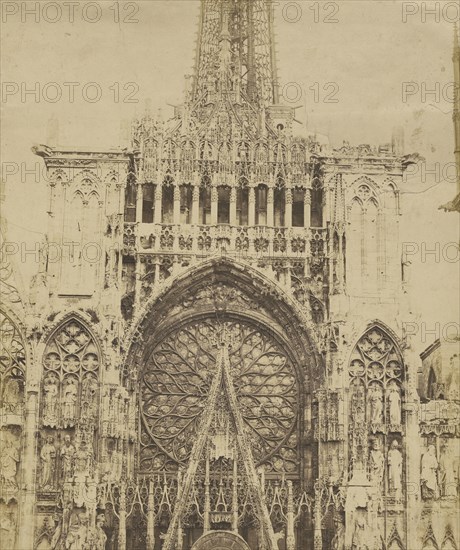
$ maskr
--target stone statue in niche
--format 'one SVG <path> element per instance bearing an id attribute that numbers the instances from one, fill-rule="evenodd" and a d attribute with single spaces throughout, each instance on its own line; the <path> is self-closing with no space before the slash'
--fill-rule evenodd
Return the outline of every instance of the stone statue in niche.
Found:
<path id="1" fill-rule="evenodd" d="M 331 542 L 331 550 L 345 550 L 345 528 L 343 520 L 340 516 L 336 516 L 334 519 L 335 533 L 333 538 Z"/>
<path id="2" fill-rule="evenodd" d="M 370 416 L 369 414 L 371 424 L 375 425 L 379 425 L 383 423 L 383 399 L 381 387 L 376 385 L 369 386 L 369 397 L 368 395 L 369 402 Z"/>
<path id="3" fill-rule="evenodd" d="M 6 511 L 0 514 L 0 548 L 7 550 L 15 548 L 16 528 L 16 524 L 15 511 Z"/>
<path id="4" fill-rule="evenodd" d="M 74 426 L 76 417 L 76 406 L 78 391 L 77 383 L 73 377 L 66 379 L 63 400 L 63 406 L 62 410 L 63 422 L 63 427 L 65 428 Z"/>
<path id="5" fill-rule="evenodd" d="M 103 529 L 105 522 L 105 515 L 102 513 L 97 515 L 96 521 L 96 525 L 91 538 L 91 543 L 90 548 L 93 550 L 105 550 L 106 546 L 107 537 Z"/>
<path id="6" fill-rule="evenodd" d="M 0 481 L 3 488 L 8 491 L 14 491 L 18 489 L 17 479 L 16 478 L 19 460 L 20 460 L 19 451 L 19 442 L 14 435 L 8 432 L 4 432 L 2 439 L 2 444 L 0 450 Z"/>
<path id="7" fill-rule="evenodd" d="M 390 392 L 388 396 L 388 402 L 389 422 L 391 426 L 399 426 L 401 423 L 401 399 L 400 394 L 397 388 L 393 386 L 390 388 Z"/>
<path id="8" fill-rule="evenodd" d="M 388 466 L 389 472 L 388 476 L 389 482 L 389 490 L 394 493 L 395 498 L 398 503 L 402 498 L 402 472 L 403 460 L 402 455 L 399 449 L 399 444 L 397 440 L 392 441 L 388 455 Z"/>
<path id="9" fill-rule="evenodd" d="M 455 452 L 451 451 L 449 447 L 449 440 L 444 440 L 441 447 L 441 452 L 439 460 L 439 484 L 441 496 L 448 498 L 457 498 L 457 489 L 458 481 L 455 470 L 455 462 L 459 459 L 455 456 Z"/>
<path id="10" fill-rule="evenodd" d="M 429 445 L 426 452 L 423 454 L 421 464 L 421 474 L 420 478 L 421 482 L 422 496 L 425 500 L 431 500 L 439 498 L 439 490 L 437 480 L 438 462 L 436 456 L 435 445 Z"/>
<path id="11" fill-rule="evenodd" d="M 96 407 L 96 401 L 98 384 L 95 378 L 91 376 L 87 376 L 84 380 L 82 384 L 82 417 L 88 419 L 95 418 L 97 412 Z"/>
<path id="12" fill-rule="evenodd" d="M 65 546 L 64 546 L 66 550 L 86 550 L 88 547 L 88 518 L 84 514 L 76 515 L 70 526 L 69 531 L 65 540 Z"/>
<path id="13" fill-rule="evenodd" d="M 64 443 L 60 450 L 61 468 L 62 481 L 67 481 L 72 478 L 73 474 L 74 459 L 76 451 L 75 447 L 72 443 L 70 435 L 66 434 L 64 437 Z"/>
<path id="14" fill-rule="evenodd" d="M 75 456 L 75 464 L 74 471 L 75 477 L 77 481 L 81 481 L 91 474 L 91 470 L 92 452 L 85 441 L 82 441 L 79 447 L 76 451 Z"/>
<path id="15" fill-rule="evenodd" d="M 370 536 L 369 535 L 369 528 L 366 521 L 363 517 L 357 517 L 355 524 L 355 528 L 353 533 L 352 544 L 352 550 L 371 550 L 369 543 Z"/>
<path id="16" fill-rule="evenodd" d="M 359 386 L 355 386 L 353 389 L 353 394 L 352 398 L 351 407 L 352 418 L 355 425 L 360 425 L 365 423 L 364 393 L 362 388 Z"/>
<path id="17" fill-rule="evenodd" d="M 3 397 L 5 412 L 12 414 L 20 414 L 23 402 L 22 387 L 20 380 L 15 378 L 12 378 L 6 383 Z"/>
<path id="18" fill-rule="evenodd" d="M 56 427 L 58 423 L 58 400 L 59 392 L 57 375 L 51 374 L 46 378 L 44 386 L 44 396 L 43 419 L 43 426 Z"/>
<path id="19" fill-rule="evenodd" d="M 55 466 L 56 460 L 56 449 L 54 445 L 54 439 L 52 436 L 48 436 L 40 452 L 41 469 L 40 486 L 41 490 L 50 490 L 54 489 Z"/>
<path id="20" fill-rule="evenodd" d="M 378 439 L 374 439 L 372 444 L 372 448 L 370 452 L 370 471 L 371 479 L 380 490 L 381 488 L 383 479 L 384 471 L 384 456 L 382 451 L 380 442 Z"/>

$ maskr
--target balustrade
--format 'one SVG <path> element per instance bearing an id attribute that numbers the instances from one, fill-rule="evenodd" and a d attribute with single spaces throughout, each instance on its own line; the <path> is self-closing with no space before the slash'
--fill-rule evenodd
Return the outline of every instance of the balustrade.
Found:
<path id="1" fill-rule="evenodd" d="M 325 230 L 299 227 L 284 228 L 261 226 L 246 227 L 225 224 L 205 225 L 170 224 L 125 224 L 125 230 L 124 241 L 126 254 L 134 254 L 135 251 L 139 252 L 206 255 L 220 252 L 279 257 L 291 257 L 310 256 L 310 240 L 325 239 Z"/>

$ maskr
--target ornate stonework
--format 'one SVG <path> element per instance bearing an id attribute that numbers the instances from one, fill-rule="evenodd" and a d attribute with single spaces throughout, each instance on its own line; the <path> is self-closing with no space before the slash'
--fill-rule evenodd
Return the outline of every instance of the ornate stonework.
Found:
<path id="1" fill-rule="evenodd" d="M 44 159 L 49 183 L 50 225 L 40 253 L 41 262 L 29 296 L 18 291 L 11 265 L 0 265 L 1 290 L 7 299 L 0 312 L 0 523 L 8 549 L 141 550 L 277 550 L 451 549 L 460 546 L 456 514 L 459 475 L 453 451 L 458 442 L 458 378 L 454 376 L 455 354 L 449 352 L 450 376 L 433 364 L 424 367 L 420 401 L 416 390 L 419 365 L 399 320 L 409 318 L 401 259 L 394 243 L 399 242 L 400 188 L 408 161 L 391 146 L 348 145 L 335 149 L 294 133 L 294 109 L 279 104 L 274 47 L 272 6 L 266 0 L 202 1 L 195 75 L 188 79 L 184 101 L 168 122 L 148 111 L 133 123 L 130 148 L 97 151 L 39 146 L 33 150 Z M 59 261 L 49 261 L 53 244 L 61 250 Z"/>

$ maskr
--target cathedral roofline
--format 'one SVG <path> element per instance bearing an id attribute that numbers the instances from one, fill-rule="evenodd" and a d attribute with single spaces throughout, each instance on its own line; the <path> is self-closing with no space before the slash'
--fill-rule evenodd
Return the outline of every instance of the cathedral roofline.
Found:
<path id="1" fill-rule="evenodd" d="M 127 148 L 115 147 L 101 148 L 95 147 L 73 146 L 48 146 L 44 144 L 38 144 L 40 145 L 35 145 L 31 148 L 33 153 L 44 158 L 66 155 L 85 155 L 89 157 L 99 157 L 101 154 L 111 156 L 115 155 L 124 156 L 128 154 Z"/>

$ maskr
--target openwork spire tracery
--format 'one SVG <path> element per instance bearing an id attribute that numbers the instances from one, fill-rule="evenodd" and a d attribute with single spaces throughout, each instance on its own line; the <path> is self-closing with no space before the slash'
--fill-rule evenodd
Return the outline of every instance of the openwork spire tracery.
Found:
<path id="1" fill-rule="evenodd" d="M 278 103 L 276 64 L 274 52 L 273 17 L 273 6 L 271 0 L 202 0 L 201 8 L 199 40 L 197 48 L 195 81 L 193 87 L 193 95 L 196 100 L 221 88 L 245 95 L 248 100 L 263 105 Z"/>

